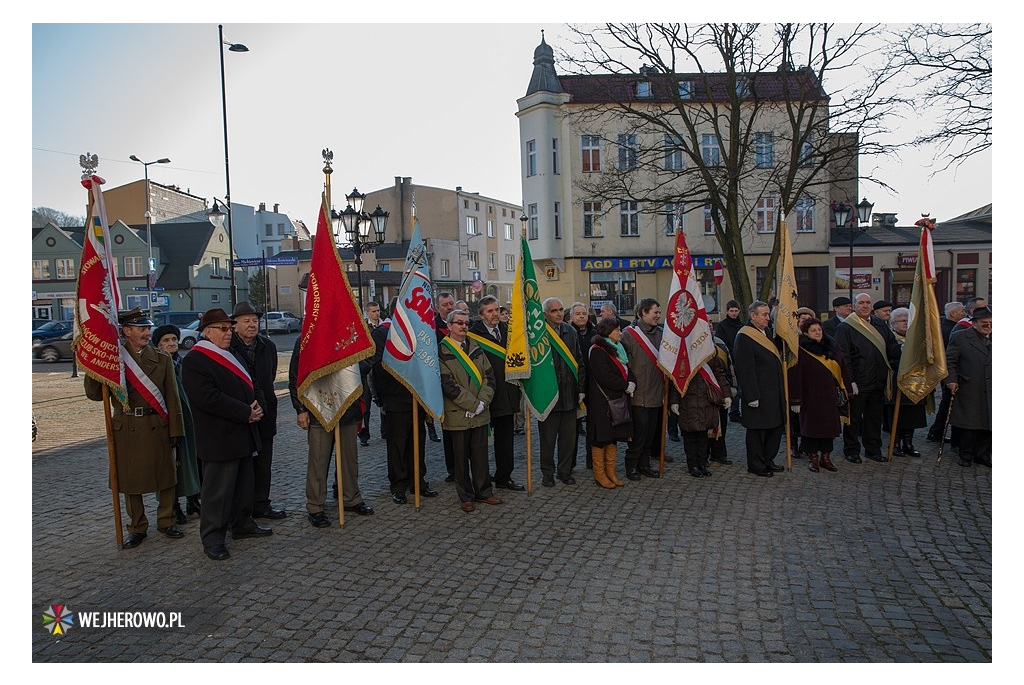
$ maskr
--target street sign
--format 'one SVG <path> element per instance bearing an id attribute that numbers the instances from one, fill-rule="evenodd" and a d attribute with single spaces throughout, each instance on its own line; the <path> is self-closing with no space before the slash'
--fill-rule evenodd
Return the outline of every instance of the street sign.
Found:
<path id="1" fill-rule="evenodd" d="M 298 265 L 298 258 L 294 256 L 275 256 L 266 258 L 266 263 L 268 266 L 291 265 Z"/>
<path id="2" fill-rule="evenodd" d="M 262 266 L 263 262 L 263 258 L 239 258 L 233 260 L 233 266 L 237 267 L 241 267 Z"/>
<path id="3" fill-rule="evenodd" d="M 160 292 L 165 290 L 165 287 L 155 287 L 149 288 L 142 286 L 137 286 L 132 289 L 135 291 L 145 292 L 147 291 Z"/>
<path id="4" fill-rule="evenodd" d="M 369 279 L 369 296 L 371 300 L 376 299 L 376 294 L 375 279 Z"/>

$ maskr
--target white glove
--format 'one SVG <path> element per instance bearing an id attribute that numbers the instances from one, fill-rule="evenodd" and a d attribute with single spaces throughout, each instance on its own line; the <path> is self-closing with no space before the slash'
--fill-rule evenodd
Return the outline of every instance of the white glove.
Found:
<path id="1" fill-rule="evenodd" d="M 465 413 L 466 417 L 467 418 L 472 418 L 476 415 L 472 412 L 468 411 Z"/>
<path id="2" fill-rule="evenodd" d="M 851 394 L 855 396 L 859 394 L 858 385 L 854 382 L 852 382 L 851 385 L 852 392 Z"/>
<path id="3" fill-rule="evenodd" d="M 670 407 L 670 411 L 674 414 L 678 415 L 679 413 L 679 405 L 677 404 L 671 404 Z"/>
<path id="4" fill-rule="evenodd" d="M 748 406 L 752 408 L 758 408 L 759 404 L 759 403 L 758 399 L 754 401 L 750 402 L 749 401 Z"/>
<path id="5" fill-rule="evenodd" d="M 791 404 L 790 409 L 793 413 L 799 414 L 800 412 L 801 407 L 798 405 L 792 405 Z"/>
<path id="6" fill-rule="evenodd" d="M 485 407 L 484 402 L 479 400 L 476 410 L 472 416 L 476 416 L 480 414 L 484 411 Z"/>
<path id="7" fill-rule="evenodd" d="M 726 410 L 730 410 L 732 403 L 732 398 L 728 397 L 727 397 L 723 399 L 723 405 Z"/>
<path id="8" fill-rule="evenodd" d="M 627 385 L 626 392 L 628 395 L 632 396 L 636 388 L 636 386 L 635 382 L 631 381 L 629 381 Z"/>
<path id="9" fill-rule="evenodd" d="M 579 393 L 578 396 L 578 404 L 582 404 L 585 397 L 585 393 Z"/>

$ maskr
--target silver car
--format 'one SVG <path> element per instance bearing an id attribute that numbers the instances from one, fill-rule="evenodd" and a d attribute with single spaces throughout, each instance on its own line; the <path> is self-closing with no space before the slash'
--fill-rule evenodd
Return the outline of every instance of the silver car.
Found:
<path id="1" fill-rule="evenodd" d="M 288 333 L 301 331 L 301 320 L 288 311 L 275 311 L 265 313 L 266 325 L 266 331 L 271 332 Z"/>

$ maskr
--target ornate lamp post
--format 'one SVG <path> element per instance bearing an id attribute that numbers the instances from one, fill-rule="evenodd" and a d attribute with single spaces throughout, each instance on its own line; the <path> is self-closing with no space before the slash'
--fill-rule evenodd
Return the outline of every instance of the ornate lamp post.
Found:
<path id="1" fill-rule="evenodd" d="M 367 213 L 362 210 L 366 196 L 355 189 L 346 197 L 347 205 L 344 211 L 338 212 L 331 210 L 331 220 L 336 243 L 341 247 L 351 249 L 354 255 L 357 272 L 357 291 L 360 309 L 364 310 L 361 277 L 362 254 L 370 252 L 385 242 L 386 228 L 389 212 L 383 211 L 379 204 L 373 212 Z"/>
<path id="2" fill-rule="evenodd" d="M 868 226 L 859 224 L 867 224 L 870 219 L 873 206 L 865 197 L 859 204 L 854 207 L 857 211 L 858 225 L 846 226 L 851 216 L 851 208 L 844 203 L 837 204 L 833 209 L 834 220 L 837 228 L 846 228 L 849 232 L 849 299 L 853 301 L 853 272 L 854 240 L 867 230 Z"/>
<path id="3" fill-rule="evenodd" d="M 142 164 L 144 167 L 146 202 L 146 208 L 145 215 L 147 226 L 148 267 L 147 276 L 147 310 L 152 310 L 153 298 L 153 288 L 155 285 L 155 279 L 156 273 L 153 255 L 151 232 L 152 222 L 150 202 L 151 198 L 151 192 L 150 183 L 148 177 L 148 166 L 152 164 L 161 164 L 170 163 L 171 159 L 163 158 L 149 162 L 144 162 L 133 154 L 130 159 Z"/>

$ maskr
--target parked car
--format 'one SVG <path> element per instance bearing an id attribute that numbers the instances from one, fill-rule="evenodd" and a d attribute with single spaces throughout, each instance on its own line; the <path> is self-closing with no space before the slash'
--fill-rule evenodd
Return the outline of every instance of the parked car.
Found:
<path id="1" fill-rule="evenodd" d="M 73 331 L 69 331 L 62 336 L 33 344 L 33 358 L 40 359 L 45 362 L 51 363 L 59 361 L 63 359 L 73 359 L 73 354 L 72 345 Z"/>
<path id="2" fill-rule="evenodd" d="M 151 316 L 154 326 L 158 326 L 166 324 L 172 324 L 180 328 L 190 323 L 199 319 L 203 312 L 197 311 L 163 311 L 159 312 L 154 312 Z"/>
<path id="3" fill-rule="evenodd" d="M 301 320 L 288 311 L 276 311 L 265 313 L 266 323 L 266 330 L 269 332 L 281 332 L 286 333 L 297 332 L 301 330 Z"/>
<path id="4" fill-rule="evenodd" d="M 32 345 L 60 337 L 72 330 L 73 325 L 71 321 L 50 321 L 37 328 L 32 331 Z"/>
<path id="5" fill-rule="evenodd" d="M 32 330 L 35 330 L 41 327 L 47 323 L 51 321 L 51 319 L 43 318 L 32 318 Z"/>
<path id="6" fill-rule="evenodd" d="M 188 323 L 186 326 L 179 326 L 181 334 L 179 338 L 179 347 L 185 350 L 190 350 L 195 344 L 199 340 L 200 334 L 198 330 L 199 322 L 198 318 Z"/>

